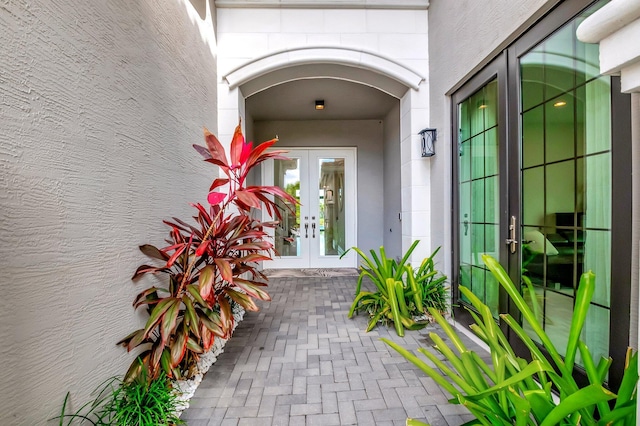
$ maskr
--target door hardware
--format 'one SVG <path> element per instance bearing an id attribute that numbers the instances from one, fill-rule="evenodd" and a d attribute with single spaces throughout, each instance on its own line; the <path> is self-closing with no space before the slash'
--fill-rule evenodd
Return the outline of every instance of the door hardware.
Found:
<path id="1" fill-rule="evenodd" d="M 306 223 L 304 224 L 305 230 L 305 238 L 308 238 L 308 230 L 309 226 L 308 223 Z"/>
<path id="2" fill-rule="evenodd" d="M 510 220 L 509 229 L 509 238 L 504 242 L 509 245 L 510 245 L 510 253 L 514 254 L 515 252 L 516 254 L 516 245 L 518 244 L 518 240 L 516 238 L 516 218 L 515 216 L 511 216 Z"/>
<path id="3" fill-rule="evenodd" d="M 315 238 L 315 234 L 316 224 L 315 222 L 312 222 L 312 238 Z"/>

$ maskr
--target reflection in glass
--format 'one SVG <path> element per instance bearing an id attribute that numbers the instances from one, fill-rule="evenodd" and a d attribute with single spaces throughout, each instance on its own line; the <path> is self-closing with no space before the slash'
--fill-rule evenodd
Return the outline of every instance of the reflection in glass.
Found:
<path id="1" fill-rule="evenodd" d="M 611 125 L 610 78 L 597 76 L 597 45 L 584 45 L 575 38 L 575 27 L 584 17 L 579 17 L 563 27 L 520 59 L 521 81 L 521 149 L 522 215 L 521 221 L 522 249 L 522 281 L 532 285 L 533 295 L 523 286 L 528 303 L 536 309 L 545 329 L 558 349 L 566 347 L 576 290 L 582 271 L 591 270 L 596 274 L 596 288 L 583 336 L 585 343 L 602 355 L 608 355 L 609 314 L 611 259 Z M 593 12 L 593 7 L 584 14 Z"/>
<path id="2" fill-rule="evenodd" d="M 286 202 L 277 197 L 276 203 L 282 214 L 282 219 L 275 230 L 275 239 L 274 243 L 276 251 L 280 256 L 301 256 L 300 235 L 300 204 L 297 204 L 293 213 L 291 210 L 291 206 Z M 288 193 L 298 201 L 300 201 L 300 159 L 294 158 L 286 160 L 274 160 L 274 184 L 280 187 Z"/>
<path id="3" fill-rule="evenodd" d="M 320 216 L 318 221 L 319 227 L 318 232 L 321 256 L 341 255 L 345 249 L 345 234 L 344 183 L 345 165 L 344 158 L 321 158 L 319 161 L 319 206 Z"/>
<path id="4" fill-rule="evenodd" d="M 498 106 L 497 80 L 493 80 L 459 104 L 459 212 L 459 221 L 460 285 L 468 288 L 490 307 L 493 313 L 497 316 L 498 308 L 497 286 L 482 261 L 482 254 L 488 253 L 498 258 L 499 244 L 498 240 L 499 220 Z"/>

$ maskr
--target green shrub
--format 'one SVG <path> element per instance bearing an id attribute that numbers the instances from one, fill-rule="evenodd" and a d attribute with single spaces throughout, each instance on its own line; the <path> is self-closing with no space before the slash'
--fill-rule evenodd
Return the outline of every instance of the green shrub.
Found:
<path id="1" fill-rule="evenodd" d="M 380 246 L 379 255 L 372 249 L 370 258 L 361 250 L 356 247 L 350 249 L 355 250 L 364 262 L 357 282 L 355 298 L 348 315 L 350 319 L 357 312 L 364 311 L 368 313 L 370 318 L 366 331 L 370 331 L 380 322 L 392 321 L 398 335 L 403 337 L 405 328 L 413 330 L 423 328 L 427 323 L 426 308 L 432 308 L 443 313 L 447 308 L 447 292 L 445 286 L 446 276 L 441 276 L 435 268 L 433 260 L 439 249 L 435 250 L 431 256 L 423 260 L 419 268 L 413 268 L 407 261 L 419 242 L 417 239 L 399 261 L 387 257 L 384 248 Z M 369 278 L 376 287 L 377 292 L 363 291 L 361 287 L 364 277 Z"/>
<path id="2" fill-rule="evenodd" d="M 635 425 L 637 381 L 637 353 L 627 352 L 625 373 L 617 395 L 604 387 L 611 359 L 601 359 L 597 365 L 580 337 L 595 286 L 595 277 L 590 271 L 582 275 L 577 293 L 565 358 L 561 356 L 534 313 L 498 262 L 490 256 L 483 255 L 484 262 L 498 280 L 522 315 L 523 319 L 549 353 L 548 359 L 515 319 L 509 314 L 500 315 L 501 319 L 516 333 L 529 350 L 532 362 L 517 356 L 486 305 L 464 286 L 459 289 L 478 311 L 469 310 L 475 322 L 470 329 L 490 348 L 491 364 L 485 363 L 477 353 L 468 349 L 453 328 L 436 309 L 429 310 L 451 340 L 452 348 L 435 333 L 430 334 L 437 351 L 444 355 L 448 363 L 443 362 L 440 357 L 422 348 L 418 349 L 433 365 L 427 363 L 402 347 L 386 339 L 381 339 L 422 370 L 453 396 L 451 403 L 464 405 L 477 419 L 467 424 L 498 425 L 587 425 L 604 424 Z M 588 386 L 580 387 L 572 376 L 575 359 L 579 352 L 589 381 Z M 416 425 L 423 423 L 410 419 L 407 424 Z"/>
<path id="3" fill-rule="evenodd" d="M 95 398 L 84 405 L 74 413 L 66 414 L 69 397 L 69 392 L 65 398 L 60 416 L 56 417 L 59 421 L 59 426 L 67 426 L 86 423 L 96 426 L 148 426 L 185 424 L 177 417 L 177 408 L 179 403 L 176 392 L 167 376 L 161 376 L 151 381 L 147 380 L 146 370 L 142 369 L 143 373 L 130 382 L 125 382 L 116 377 L 109 379 L 98 387 L 94 393 Z"/>

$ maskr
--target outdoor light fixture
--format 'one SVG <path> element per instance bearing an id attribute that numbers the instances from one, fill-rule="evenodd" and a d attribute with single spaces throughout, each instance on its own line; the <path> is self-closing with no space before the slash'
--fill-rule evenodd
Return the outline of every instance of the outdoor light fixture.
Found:
<path id="1" fill-rule="evenodd" d="M 434 128 L 425 128 L 418 133 L 421 135 L 421 142 L 422 154 L 421 152 L 422 157 L 431 157 L 435 155 L 434 143 L 437 139 L 437 130 Z"/>
<path id="2" fill-rule="evenodd" d="M 324 100 L 316 100 L 315 103 L 315 109 L 318 110 L 323 110 L 325 107 Z"/>

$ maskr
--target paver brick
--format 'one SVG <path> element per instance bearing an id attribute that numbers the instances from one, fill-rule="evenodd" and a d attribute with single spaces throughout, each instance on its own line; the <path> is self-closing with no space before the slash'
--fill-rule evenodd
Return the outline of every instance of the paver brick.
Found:
<path id="1" fill-rule="evenodd" d="M 261 302 L 261 312 L 247 312 L 215 364 L 204 378 L 190 406 L 181 417 L 193 426 L 246 425 L 392 425 L 403 425 L 408 415 L 436 426 L 457 426 L 474 418 L 463 407 L 448 405 L 448 398 L 435 382 L 378 339 L 385 337 L 410 349 L 428 345 L 428 333 L 439 330 L 433 327 L 420 331 L 407 332 L 404 338 L 397 337 L 394 330 L 380 326 L 368 333 L 364 332 L 368 319 L 362 313 L 348 320 L 347 313 L 353 299 L 356 277 L 284 277 L 271 279 L 268 290 L 272 297 L 272 302 Z"/>

